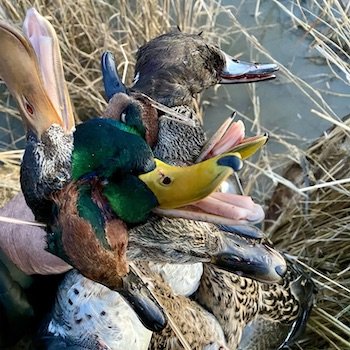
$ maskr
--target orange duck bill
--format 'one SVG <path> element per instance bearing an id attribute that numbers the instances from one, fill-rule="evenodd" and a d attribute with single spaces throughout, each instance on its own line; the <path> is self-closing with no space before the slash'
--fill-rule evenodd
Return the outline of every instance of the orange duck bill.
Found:
<path id="1" fill-rule="evenodd" d="M 214 192 L 207 197 L 188 206 L 167 211 L 157 208 L 156 213 L 172 217 L 176 217 L 180 216 L 189 219 L 210 222 L 220 225 L 240 225 L 244 223 L 256 223 L 264 220 L 264 212 L 261 206 L 253 202 L 251 197 L 238 194 L 217 192 Z M 233 122 L 233 118 L 228 118 L 204 147 L 202 153 L 197 160 L 198 162 L 225 154 L 228 152 L 238 154 L 243 160 L 254 154 L 258 150 L 267 142 L 268 136 L 266 135 L 244 138 L 245 133 L 243 121 Z"/>

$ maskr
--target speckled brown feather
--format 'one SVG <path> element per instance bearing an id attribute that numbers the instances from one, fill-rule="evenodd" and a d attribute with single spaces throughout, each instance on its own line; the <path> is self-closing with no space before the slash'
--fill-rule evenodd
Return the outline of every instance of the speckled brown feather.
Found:
<path id="1" fill-rule="evenodd" d="M 271 285 L 261 284 L 261 295 L 262 301 L 259 308 L 259 314 L 265 318 L 283 323 L 289 323 L 293 321 L 298 317 L 300 308 L 297 300 L 293 294 L 289 286 L 282 287 L 279 285 Z"/>
<path id="2" fill-rule="evenodd" d="M 221 350 L 227 349 L 223 333 L 216 319 L 208 312 L 197 303 L 189 298 L 179 295 L 175 295 L 167 283 L 165 283 L 161 276 L 151 271 L 146 262 L 142 263 L 137 263 L 137 267 L 141 270 L 143 275 L 150 279 L 150 284 L 153 291 L 156 296 L 169 315 L 174 321 L 177 326 L 192 349 L 202 350 L 207 348 Z M 153 333 L 150 345 L 148 350 L 153 350 L 157 349 L 168 350 L 183 349 L 182 345 L 169 324 L 161 333 Z"/>
<path id="3" fill-rule="evenodd" d="M 218 269 L 211 265 L 205 264 L 200 286 L 196 296 L 200 304 L 205 306 L 207 310 L 213 313 L 218 320 L 223 330 L 230 349 L 236 349 L 240 340 L 244 326 L 256 316 L 259 310 L 260 295 L 259 294 L 259 283 L 255 281 L 237 276 Z"/>
<path id="4" fill-rule="evenodd" d="M 200 286 L 197 292 L 197 297 L 198 301 L 214 314 L 219 321 L 222 327 L 230 349 L 236 349 L 240 341 L 244 327 L 250 322 L 254 320 L 258 317 L 262 317 L 267 322 L 279 322 L 283 324 L 291 324 L 300 315 L 300 305 L 291 288 L 291 280 L 287 277 L 284 281 L 283 285 L 273 284 L 266 284 L 225 272 L 209 264 L 205 264 Z"/>

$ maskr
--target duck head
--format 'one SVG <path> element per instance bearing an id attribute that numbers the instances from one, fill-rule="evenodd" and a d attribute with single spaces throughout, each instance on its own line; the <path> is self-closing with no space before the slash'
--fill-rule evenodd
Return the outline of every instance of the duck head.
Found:
<path id="1" fill-rule="evenodd" d="M 135 91 L 142 92 L 157 101 L 170 107 L 181 105 L 192 105 L 192 97 L 209 87 L 219 83 L 229 84 L 254 82 L 266 80 L 275 78 L 274 72 L 278 70 L 277 64 L 262 64 L 245 62 L 235 59 L 215 46 L 207 43 L 200 35 L 188 34 L 180 32 L 171 32 L 155 38 L 147 43 L 138 50 L 136 58 L 135 75 L 134 82 L 131 89 Z"/>
<path id="2" fill-rule="evenodd" d="M 151 148 L 133 127 L 119 121 L 97 117 L 77 126 L 74 136 L 74 149 L 72 157 L 72 180 L 87 179 L 100 179 L 103 194 L 118 217 L 129 224 L 136 224 L 144 221 L 152 210 L 157 207 L 165 213 L 174 208 L 178 208 L 205 198 L 235 171 L 241 170 L 242 161 L 239 153 L 226 153 L 187 167 L 172 166 L 154 158 Z M 134 109 L 129 109 L 130 113 L 134 114 Z M 124 118 L 129 119 L 128 114 Z"/>
<path id="3" fill-rule="evenodd" d="M 136 223 L 144 221 L 151 210 L 163 216 L 182 217 L 206 221 L 215 219 L 217 213 L 201 213 L 198 209 L 202 203 L 202 199 L 211 193 L 234 171 L 238 170 L 242 167 L 241 154 L 245 157 L 258 148 L 255 144 L 248 143 L 244 146 L 239 146 L 239 152 L 225 153 L 212 157 L 195 165 L 184 167 L 171 166 L 159 160 L 154 160 L 152 150 L 142 137 L 130 126 L 116 120 L 97 118 L 79 125 L 74 135 L 74 151 L 72 157 L 72 174 L 74 180 L 83 177 L 98 177 L 104 179 L 103 192 L 119 217 L 129 223 Z M 224 224 L 238 224 L 234 217 L 225 217 L 228 208 L 232 207 L 230 203 L 231 197 L 220 202 L 218 193 L 215 198 L 215 203 L 211 206 L 210 211 L 214 207 L 218 209 L 223 208 L 220 216 L 213 222 Z M 259 212 L 252 219 L 248 218 L 248 221 L 257 221 L 263 215 Z M 183 207 L 193 203 L 197 209 Z M 138 191 L 129 191 L 137 187 Z M 249 203 L 249 199 L 245 199 L 245 203 Z M 145 197 L 143 202 L 142 192 Z M 139 203 L 135 208 L 134 203 Z"/>
<path id="4" fill-rule="evenodd" d="M 33 9 L 27 12 L 24 28 L 27 38 L 19 31 L 5 22 L 0 22 L 0 29 L 1 41 L 4 49 L 1 53 L 0 62 L 0 76 L 17 102 L 22 118 L 28 129 L 32 130 L 40 138 L 51 125 L 56 124 L 61 126 L 67 134 L 71 132 L 74 125 L 74 121 L 71 106 L 64 79 L 60 57 L 55 56 L 57 41 L 56 33 L 52 32 L 50 24 Z M 44 50 L 46 50 L 52 55 L 45 60 Z M 40 45 L 43 40 L 46 46 Z"/>
<path id="5" fill-rule="evenodd" d="M 51 213 L 51 206 L 48 198 L 51 192 L 61 189 L 70 178 L 70 160 L 73 144 L 74 119 L 68 94 L 64 79 L 62 66 L 58 49 L 57 38 L 49 23 L 33 9 L 28 11 L 24 26 L 27 39 L 15 28 L 4 22 L 0 22 L 0 39 L 3 48 L 0 54 L 0 76 L 16 101 L 24 123 L 27 127 L 27 144 L 21 167 L 21 186 L 27 202 L 33 211 L 37 219 L 47 220 Z"/>

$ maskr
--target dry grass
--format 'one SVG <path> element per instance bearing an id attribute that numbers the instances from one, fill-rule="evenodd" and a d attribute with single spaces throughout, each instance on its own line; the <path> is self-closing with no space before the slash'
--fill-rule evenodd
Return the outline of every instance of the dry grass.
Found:
<path id="1" fill-rule="evenodd" d="M 295 348 L 300 349 L 350 349 L 350 244 L 350 174 L 349 161 L 350 141 L 349 137 L 350 121 L 341 119 L 325 101 L 323 91 L 316 89 L 300 77 L 293 75 L 285 66 L 280 70 L 289 83 L 304 94 L 305 98 L 313 103 L 313 108 L 309 111 L 315 116 L 330 121 L 334 126 L 305 151 L 290 143 L 287 136 L 272 134 L 272 138 L 286 148 L 286 153 L 274 155 L 263 153 L 258 162 L 249 165 L 256 170 L 252 180 L 248 184 L 248 188 L 254 183 L 259 194 L 266 199 L 268 215 L 266 229 L 276 246 L 301 262 L 312 274 L 319 291 L 316 306 L 312 314 L 307 333 Z M 320 0 L 308 1 L 291 1 L 287 7 L 285 2 L 274 0 L 275 4 L 288 14 L 295 26 L 304 30 L 306 36 L 312 39 L 312 45 L 329 66 L 329 74 L 336 79 L 341 79 L 348 87 L 350 84 L 350 73 L 349 58 L 350 36 L 349 4 L 343 5 L 339 0 L 327 1 Z M 261 53 L 270 56 L 250 34 L 243 28 L 242 33 Z M 257 109 L 254 122 L 257 128 L 265 129 L 259 122 L 259 110 Z M 253 87 L 252 99 L 258 101 Z M 349 95 L 348 90 L 343 93 Z"/>
<path id="2" fill-rule="evenodd" d="M 282 135 L 270 132 L 273 140 L 281 144 L 288 151 L 282 154 L 270 154 L 264 151 L 256 162 L 250 163 L 249 174 L 245 175 L 247 191 L 253 190 L 268 203 L 278 183 L 283 195 L 273 197 L 269 212 L 270 220 L 267 224 L 271 238 L 278 246 L 303 263 L 312 272 L 319 290 L 317 304 L 308 327 L 308 332 L 296 349 L 341 349 L 350 348 L 350 280 L 349 258 L 350 254 L 350 184 L 346 179 L 350 178 L 349 140 L 350 122 L 344 123 L 325 100 L 322 91 L 316 89 L 302 78 L 294 75 L 285 67 L 281 65 L 281 80 L 301 91 L 305 99 L 313 103 L 310 115 L 327 120 L 336 125 L 335 129 L 323 136 L 307 152 L 289 142 L 292 135 Z M 33 5 L 52 22 L 59 36 L 70 93 L 75 107 L 76 115 L 83 119 L 100 113 L 105 106 L 98 60 L 104 50 L 111 50 L 116 56 L 119 70 L 127 83 L 131 83 L 135 50 L 144 42 L 178 24 L 182 30 L 189 32 L 199 32 L 203 30 L 207 38 L 220 44 L 217 40 L 229 40 L 234 33 L 240 33 L 240 40 L 246 39 L 265 59 L 274 60 L 247 28 L 243 27 L 235 18 L 230 8 L 221 6 L 220 1 L 182 1 L 178 0 L 152 1 L 96 1 L 91 0 L 67 1 L 21 0 L 15 4 L 10 0 L 3 0 L 0 15 L 20 26 L 25 10 Z M 323 0 L 284 2 L 273 0 L 290 18 L 292 26 L 304 29 L 305 36 L 311 37 L 319 56 L 329 64 L 329 74 L 349 85 L 350 81 L 349 57 L 350 39 L 349 5 L 338 0 Z M 20 154 L 3 153 L 0 159 L 7 165 L 1 168 L 0 204 L 18 190 L 18 161 Z M 5 122 L 0 133 L 7 135 L 6 141 L 1 137 L 0 141 L 12 150 L 24 133 L 12 133 L 13 117 L 18 118 L 16 110 L 8 105 L 8 99 L 4 96 L 0 111 Z M 266 131 L 260 121 L 259 98 L 252 84 L 251 95 L 254 106 L 254 128 L 258 131 Z M 228 18 L 231 28 L 220 27 L 217 21 L 219 16 Z M 254 16 L 259 17 L 259 1 Z M 246 115 L 238 114 L 241 118 L 246 119 Z"/>
<path id="3" fill-rule="evenodd" d="M 269 230 L 272 239 L 278 246 L 289 254 L 303 263 L 313 274 L 319 293 L 316 306 L 309 324 L 309 331 L 317 333 L 319 341 L 317 343 L 319 348 L 328 348 L 330 343 L 336 349 L 350 348 L 349 336 L 350 332 L 349 324 L 350 320 L 350 271 L 349 267 L 350 245 L 350 204 L 349 200 L 350 190 L 350 140 L 347 133 L 341 127 L 336 127 L 318 140 L 305 154 L 303 166 L 297 163 L 291 163 L 283 175 L 294 183 L 306 196 L 302 196 L 297 192 L 279 184 L 270 203 L 269 214 L 272 221 Z M 308 340 L 303 344 L 303 348 L 312 347 L 315 343 L 314 335 L 310 334 Z M 346 125 L 350 125 L 350 121 L 346 121 Z"/>

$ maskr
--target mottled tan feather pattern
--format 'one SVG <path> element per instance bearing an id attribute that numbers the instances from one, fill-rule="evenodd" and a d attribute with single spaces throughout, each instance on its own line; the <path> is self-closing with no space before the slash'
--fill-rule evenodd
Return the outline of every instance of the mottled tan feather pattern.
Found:
<path id="1" fill-rule="evenodd" d="M 298 301 L 293 294 L 288 280 L 285 281 L 284 285 L 272 284 L 266 284 L 232 274 L 221 270 L 209 264 L 205 264 L 200 287 L 197 292 L 197 297 L 198 301 L 214 314 L 219 321 L 222 327 L 230 349 L 236 349 L 240 341 L 244 327 L 258 316 L 262 316 L 265 320 L 272 321 L 277 321 L 283 323 L 290 323 L 296 319 L 299 315 L 300 309 Z"/>
<path id="2" fill-rule="evenodd" d="M 299 313 L 299 304 L 292 292 L 290 288 L 283 288 L 278 285 L 269 285 L 261 284 L 261 291 L 262 301 L 259 309 L 259 313 L 265 318 L 283 323 L 289 323 L 293 321 L 298 317 Z"/>
<path id="3" fill-rule="evenodd" d="M 223 329 L 226 338 L 230 349 L 234 349 L 238 346 L 244 326 L 255 317 L 258 312 L 260 298 L 259 293 L 259 284 L 255 281 L 222 271 L 210 265 L 205 264 L 201 283 L 197 293 L 197 297 L 200 304 L 205 305 L 205 307 L 215 315 Z"/>
<path id="4" fill-rule="evenodd" d="M 147 263 L 138 263 L 137 266 L 151 281 L 152 289 L 155 295 L 171 317 L 191 347 L 191 349 L 201 350 L 206 348 L 214 350 L 222 350 L 227 349 L 225 339 L 221 327 L 213 315 L 208 312 L 197 303 L 189 298 L 179 295 L 175 295 L 167 283 L 165 283 L 161 276 L 152 272 Z M 169 324 L 162 332 L 153 334 L 149 348 L 150 350 L 161 349 L 168 350 L 183 349 L 182 345 Z"/>

